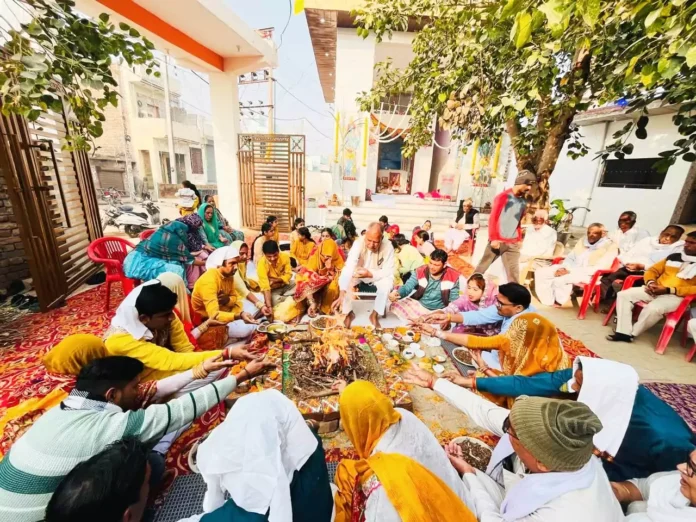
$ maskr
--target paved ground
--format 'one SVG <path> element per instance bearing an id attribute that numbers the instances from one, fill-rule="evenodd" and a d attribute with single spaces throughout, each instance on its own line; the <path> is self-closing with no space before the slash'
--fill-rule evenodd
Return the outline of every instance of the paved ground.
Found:
<path id="1" fill-rule="evenodd" d="M 602 326 L 604 315 L 589 311 L 584 321 L 577 320 L 577 308 L 566 307 L 562 309 L 551 308 L 535 303 L 538 308 L 543 310 L 543 314 L 555 323 L 557 327 L 572 337 L 582 341 L 588 348 L 602 357 L 632 365 L 638 372 L 642 381 L 658 381 L 691 384 L 696 384 L 696 357 L 690 364 L 685 361 L 686 354 L 694 341 L 689 339 L 686 348 L 680 345 L 683 324 L 674 335 L 664 355 L 655 354 L 654 349 L 663 326 L 662 322 L 630 344 L 624 343 L 614 343 L 606 340 L 605 336 L 613 331 L 610 325 Z"/>

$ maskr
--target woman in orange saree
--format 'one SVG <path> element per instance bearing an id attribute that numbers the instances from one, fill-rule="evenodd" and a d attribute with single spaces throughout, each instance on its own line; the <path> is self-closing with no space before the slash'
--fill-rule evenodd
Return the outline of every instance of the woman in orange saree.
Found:
<path id="1" fill-rule="evenodd" d="M 329 314 L 331 310 L 331 305 L 340 293 L 338 286 L 338 278 L 344 265 L 343 259 L 340 255 L 337 243 L 332 239 L 325 239 L 310 257 L 306 265 L 302 267 L 296 277 L 296 287 L 294 299 L 298 305 L 302 305 L 306 300 L 309 305 L 308 313 L 312 318 L 320 312 L 324 314 Z"/>

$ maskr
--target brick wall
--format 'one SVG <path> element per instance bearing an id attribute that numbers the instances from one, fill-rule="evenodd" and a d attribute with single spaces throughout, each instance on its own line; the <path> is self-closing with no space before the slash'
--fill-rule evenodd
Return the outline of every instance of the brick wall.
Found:
<path id="1" fill-rule="evenodd" d="M 12 281 L 29 278 L 30 274 L 28 265 L 20 233 L 19 227 L 15 219 L 8 193 L 4 175 L 0 171 L 0 289 L 4 289 L 8 287 Z"/>

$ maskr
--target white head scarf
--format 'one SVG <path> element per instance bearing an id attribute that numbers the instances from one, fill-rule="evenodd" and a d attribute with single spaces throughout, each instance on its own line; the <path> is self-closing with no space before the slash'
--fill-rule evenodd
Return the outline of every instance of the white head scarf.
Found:
<path id="1" fill-rule="evenodd" d="M 583 372 L 583 381 L 577 400 L 587 405 L 599 418 L 604 428 L 594 436 L 594 444 L 596 448 L 612 456 L 616 455 L 623 440 L 631 417 L 639 382 L 639 377 L 636 371 L 628 365 L 604 359 L 585 357 L 576 357 L 573 366 L 573 376 L 581 363 Z M 574 383 L 574 376 L 569 384 Z"/>
<path id="2" fill-rule="evenodd" d="M 225 246 L 217 249 L 211 253 L 208 257 L 206 261 L 206 269 L 217 268 L 223 265 L 225 261 L 239 257 L 239 249 L 229 246 Z"/>
<path id="3" fill-rule="evenodd" d="M 143 288 L 147 286 L 162 284 L 159 280 L 155 279 L 144 283 L 133 289 L 126 297 L 119 306 L 111 322 L 111 326 L 125 330 L 136 339 L 153 339 L 153 334 L 139 319 L 139 314 L 136 308 L 136 302 Z"/>
<path id="4" fill-rule="evenodd" d="M 225 501 L 225 492 L 229 493 L 235 504 L 246 511 L 263 515 L 270 511 L 269 522 L 292 522 L 292 509 L 290 493 L 290 485 L 294 472 L 300 470 L 317 448 L 318 443 L 294 404 L 277 390 L 268 390 L 239 398 L 225 420 L 200 446 L 197 455 L 197 465 L 208 487 L 203 504 L 204 511 L 208 513 L 222 506 Z"/>

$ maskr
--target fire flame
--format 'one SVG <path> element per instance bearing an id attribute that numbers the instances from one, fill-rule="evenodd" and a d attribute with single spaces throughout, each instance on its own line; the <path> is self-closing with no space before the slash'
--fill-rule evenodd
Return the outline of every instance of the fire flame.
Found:
<path id="1" fill-rule="evenodd" d="M 324 331 L 322 335 L 320 343 L 315 344 L 311 347 L 314 354 L 314 360 L 311 366 L 315 369 L 323 369 L 327 373 L 332 373 L 332 370 L 344 368 L 349 366 L 352 353 L 348 340 L 350 332 L 343 329 L 333 329 Z"/>

